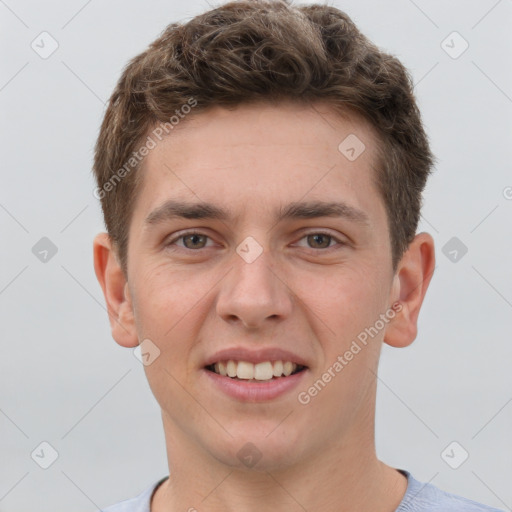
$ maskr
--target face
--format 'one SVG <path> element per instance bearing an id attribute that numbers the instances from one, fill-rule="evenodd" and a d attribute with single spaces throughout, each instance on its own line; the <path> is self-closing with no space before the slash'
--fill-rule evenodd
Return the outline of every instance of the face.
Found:
<path id="1" fill-rule="evenodd" d="M 166 432 L 176 442 L 231 466 L 243 466 L 246 454 L 261 458 L 258 466 L 269 469 L 310 460 L 345 441 L 372 435 L 375 375 L 381 343 L 388 325 L 393 322 L 390 308 L 396 298 L 391 261 L 391 248 L 384 204 L 373 181 L 376 139 L 370 127 L 362 119 L 335 116 L 326 104 L 312 107 L 283 104 L 277 106 L 240 106 L 234 110 L 215 108 L 192 117 L 151 151 L 145 160 L 143 185 L 136 201 L 129 233 L 127 284 L 135 339 L 151 341 L 151 353 L 157 347 L 160 355 L 144 368 L 151 388 L 161 408 Z"/>

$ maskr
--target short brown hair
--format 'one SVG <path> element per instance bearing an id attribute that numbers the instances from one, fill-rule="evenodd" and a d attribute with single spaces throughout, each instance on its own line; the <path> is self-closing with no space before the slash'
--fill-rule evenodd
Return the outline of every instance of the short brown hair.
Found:
<path id="1" fill-rule="evenodd" d="M 396 57 L 381 51 L 362 34 L 346 14 L 335 7 L 324 5 L 291 6 L 291 0 L 240 0 L 225 4 L 195 17 L 186 23 L 173 23 L 142 53 L 131 60 L 125 68 L 110 99 L 95 148 L 94 171 L 107 230 L 116 248 L 123 271 L 127 274 L 128 233 L 134 202 L 142 177 L 135 171 L 140 168 L 140 148 L 149 142 L 148 131 L 159 123 L 164 123 L 168 133 L 174 126 L 171 119 L 184 110 L 184 105 L 193 105 L 195 114 L 213 106 L 233 106 L 260 101 L 276 102 L 290 100 L 306 104 L 316 101 L 328 102 L 336 113 L 356 112 L 369 121 L 377 133 L 380 144 L 374 178 L 385 204 L 391 241 L 393 271 L 415 235 L 420 215 L 423 189 L 434 162 L 413 93 L 413 82 L 408 72 Z"/>

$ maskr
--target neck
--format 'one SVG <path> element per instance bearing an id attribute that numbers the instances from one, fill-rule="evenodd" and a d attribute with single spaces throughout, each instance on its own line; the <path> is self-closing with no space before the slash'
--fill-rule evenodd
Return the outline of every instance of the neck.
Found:
<path id="1" fill-rule="evenodd" d="M 377 459 L 374 444 L 373 421 L 367 421 L 364 427 L 328 443 L 323 442 L 324 451 L 319 450 L 293 465 L 285 467 L 269 466 L 241 470 L 220 462 L 199 448 L 198 444 L 176 429 L 164 416 L 170 478 L 159 487 L 152 500 L 151 512 L 172 512 L 184 510 L 192 512 L 254 512 L 264 510 L 287 512 L 291 510 L 314 512 L 347 512 L 355 510 L 362 512 L 372 511 L 393 512 L 399 505 L 406 491 L 407 478 L 395 469 L 386 465 Z M 179 460 L 179 465 L 170 462 Z"/>

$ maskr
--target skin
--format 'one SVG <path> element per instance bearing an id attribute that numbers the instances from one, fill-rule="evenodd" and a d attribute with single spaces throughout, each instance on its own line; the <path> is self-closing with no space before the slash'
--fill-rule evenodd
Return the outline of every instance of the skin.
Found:
<path id="1" fill-rule="evenodd" d="M 429 233 L 418 233 L 393 273 L 390 241 L 384 204 L 373 181 L 376 137 L 371 126 L 358 116 L 337 117 L 325 103 L 306 106 L 284 103 L 277 105 L 243 105 L 232 111 L 217 107 L 189 117 L 145 158 L 143 185 L 135 203 L 129 231 L 127 280 L 120 267 L 108 234 L 100 233 L 94 240 L 95 271 L 107 302 L 113 338 L 123 347 L 135 347 L 147 337 L 161 350 L 158 358 L 144 369 L 155 397 L 161 407 L 171 477 L 156 490 L 151 506 L 152 512 L 197 511 L 304 511 L 313 512 L 394 511 L 405 494 L 407 482 L 402 473 L 378 460 L 375 450 L 374 429 L 377 366 L 383 342 L 395 347 L 407 346 L 416 338 L 418 315 L 435 266 L 434 243 Z M 204 377 L 204 360 L 218 350 L 239 345 L 251 348 L 278 346 L 303 356 L 309 367 L 299 388 L 264 403 L 242 402 L 223 394 Z M 298 393 L 307 389 L 348 349 L 359 333 L 372 325 L 397 302 L 403 308 L 306 406 L 297 400 Z M 367 226 L 338 216 L 275 221 L 273 210 L 290 202 L 308 200 L 343 201 L 367 214 Z M 235 213 L 231 220 L 171 219 L 149 228 L 143 222 L 150 212 L 169 199 L 212 202 Z M 337 148 L 347 135 L 355 133 L 367 148 L 355 161 L 349 161 Z M 264 250 L 256 260 L 249 264 L 235 252 L 238 245 L 251 235 Z M 263 454 L 254 468 L 245 467 L 236 453 L 249 441 Z M 208 238 L 180 238 L 170 245 L 173 235 L 192 228 Z M 321 232 L 334 236 L 323 240 L 310 236 Z"/>

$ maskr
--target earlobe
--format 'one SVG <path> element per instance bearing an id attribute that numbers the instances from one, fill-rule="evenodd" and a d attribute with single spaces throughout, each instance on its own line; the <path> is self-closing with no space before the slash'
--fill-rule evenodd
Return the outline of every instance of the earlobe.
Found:
<path id="1" fill-rule="evenodd" d="M 100 233 L 94 238 L 93 247 L 94 265 L 96 276 L 104 294 L 113 338 L 120 345 L 126 347 L 136 347 L 138 343 L 132 302 L 126 278 L 120 266 L 112 243 L 107 233 Z"/>
<path id="2" fill-rule="evenodd" d="M 433 239 L 429 233 L 421 233 L 416 236 L 403 256 L 400 262 L 395 275 L 392 289 L 391 304 L 398 302 L 401 309 L 387 327 L 384 338 L 384 342 L 393 347 L 404 347 L 410 345 L 417 336 L 417 323 L 420 309 L 435 268 L 435 252 Z"/>

